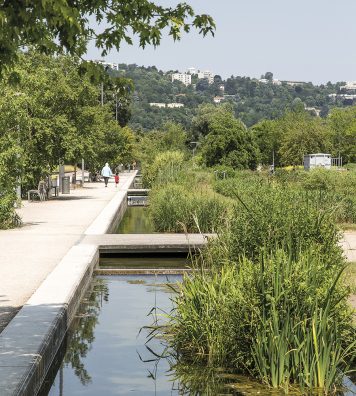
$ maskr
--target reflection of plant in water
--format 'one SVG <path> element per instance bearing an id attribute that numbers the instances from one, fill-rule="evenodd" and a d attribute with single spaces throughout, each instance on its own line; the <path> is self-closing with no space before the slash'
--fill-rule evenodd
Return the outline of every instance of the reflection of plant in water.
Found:
<path id="1" fill-rule="evenodd" d="M 98 322 L 98 318 L 103 301 L 107 302 L 109 294 L 108 291 L 108 287 L 105 279 L 96 278 L 95 282 L 92 290 L 88 291 L 81 304 L 78 315 L 70 331 L 68 343 L 68 348 L 64 360 L 65 364 L 72 367 L 76 376 L 80 379 L 81 383 L 85 385 L 91 382 L 91 377 L 85 368 L 84 364 L 82 361 L 87 355 L 95 338 L 94 335 L 94 329 Z"/>

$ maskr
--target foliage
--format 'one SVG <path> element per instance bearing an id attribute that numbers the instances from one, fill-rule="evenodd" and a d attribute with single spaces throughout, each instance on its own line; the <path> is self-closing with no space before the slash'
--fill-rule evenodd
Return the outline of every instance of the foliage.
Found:
<path id="1" fill-rule="evenodd" d="M 243 124 L 242 122 L 235 118 L 233 114 L 227 110 L 221 108 L 210 114 L 204 121 L 208 133 L 202 142 L 202 155 L 206 165 L 211 166 L 219 164 L 229 166 L 235 169 L 241 169 L 248 168 L 252 169 L 256 168 L 258 161 L 258 152 L 257 147 L 254 143 L 252 135 Z"/>
<path id="2" fill-rule="evenodd" d="M 201 216 L 191 214 L 205 203 L 197 203 L 197 188 L 193 178 L 188 175 L 189 185 L 184 179 L 178 184 L 169 184 L 152 191 L 151 203 L 152 217 L 158 230 L 179 231 L 182 222 L 188 232 L 200 230 L 193 223 L 212 221 L 204 231 L 218 230 L 218 235 L 192 264 L 196 271 L 185 278 L 175 298 L 175 307 L 169 315 L 169 324 L 157 328 L 157 334 L 164 335 L 173 355 L 178 361 L 177 367 L 188 364 L 199 365 L 252 375 L 264 383 L 276 388 L 283 387 L 287 393 L 290 387 L 298 387 L 302 393 L 320 389 L 325 393 L 341 385 L 342 377 L 355 357 L 355 328 L 352 322 L 352 314 L 347 302 L 350 287 L 344 284 L 342 275 L 345 263 L 339 243 L 340 234 L 335 222 L 338 211 L 334 209 L 334 202 L 329 194 L 329 185 L 335 183 L 333 172 L 287 172 L 271 177 L 261 173 L 245 171 L 235 173 L 232 178 L 213 182 L 215 190 L 230 197 L 234 201 L 224 201 L 220 195 L 215 196 L 221 206 L 216 212 L 209 207 Z M 201 191 L 205 201 L 209 200 L 211 179 Z"/>
<path id="3" fill-rule="evenodd" d="M 84 1 L 72 3 L 65 0 L 54 1 L 41 1 L 27 0 L 23 2 L 6 1 L 1 8 L 1 20 L 2 26 L 0 38 L 1 57 L 0 72 L 17 61 L 18 48 L 33 46 L 39 51 L 46 54 L 65 51 L 67 54 L 80 56 L 86 53 L 88 40 L 94 39 L 96 47 L 101 48 L 103 57 L 113 48 L 119 49 L 122 42 L 132 44 L 134 36 L 138 37 L 140 46 L 144 48 L 148 44 L 159 45 L 162 37 L 162 33 L 167 27 L 168 33 L 175 40 L 179 40 L 183 32 L 189 32 L 192 26 L 204 35 L 214 32 L 215 25 L 213 19 L 207 15 L 196 15 L 192 7 L 185 3 L 180 3 L 173 7 L 165 7 L 148 0 L 137 0 L 128 2 L 124 0 L 100 0 Z M 99 25 L 105 21 L 108 26 L 98 34 L 93 27 L 93 20 Z"/>
<path id="4" fill-rule="evenodd" d="M 195 135 L 194 118 L 197 114 L 200 105 L 209 104 L 213 110 L 227 104 L 232 107 L 236 117 L 249 127 L 263 120 L 271 120 L 283 117 L 286 111 L 296 109 L 295 99 L 304 106 L 322 109 L 321 113 L 324 118 L 332 108 L 346 106 L 340 99 L 335 101 L 327 95 L 339 92 L 339 88 L 343 83 L 316 85 L 306 83 L 298 87 L 294 87 L 284 83 L 278 86 L 272 82 L 264 83 L 250 77 L 232 76 L 223 81 L 216 80 L 202 91 L 196 90 L 193 84 L 197 84 L 197 75 L 192 76 L 192 85 L 186 86 L 180 82 L 171 80 L 171 74 L 178 70 L 172 70 L 165 72 L 159 70 L 154 66 L 145 67 L 134 64 L 120 64 L 118 75 L 133 80 L 135 87 L 135 91 L 133 95 L 131 127 L 136 130 L 146 130 L 158 129 L 166 122 L 170 120 L 183 125 L 188 131 L 191 127 Z M 176 102 L 184 104 L 184 108 L 158 108 L 149 106 L 153 102 L 171 103 Z M 224 97 L 224 102 L 216 105 L 213 101 L 215 96 Z M 198 138 L 194 135 L 193 140 Z"/>
<path id="5" fill-rule="evenodd" d="M 279 149 L 280 159 L 282 165 L 299 165 L 303 160 L 304 155 L 311 153 L 329 153 L 331 150 L 330 134 L 327 128 L 323 124 L 325 123 L 320 119 L 313 117 L 302 111 L 288 113 L 281 119 L 277 122 L 277 128 L 281 129 L 280 135 L 282 135 L 281 145 Z"/>
<path id="6" fill-rule="evenodd" d="M 301 255 L 297 261 L 292 260 L 285 252 L 278 250 L 269 256 L 263 255 L 254 263 L 243 257 L 236 263 L 220 262 L 220 267 L 208 265 L 209 271 L 199 271 L 192 276 L 186 276 L 175 299 L 175 308 L 169 316 L 170 322 L 164 329 L 170 347 L 175 351 L 178 361 L 184 363 L 205 364 L 209 367 L 222 367 L 242 373 L 252 374 L 260 380 L 274 387 L 283 387 L 287 390 L 290 385 L 296 385 L 302 389 L 322 388 L 326 391 L 341 383 L 340 374 L 346 370 L 355 353 L 355 344 L 350 312 L 346 300 L 347 289 L 339 283 L 339 277 L 343 267 L 340 259 L 332 269 L 325 271 L 323 257 L 316 248 Z M 341 264 L 341 270 L 335 271 L 336 266 Z"/>
<path id="7" fill-rule="evenodd" d="M 217 231 L 225 222 L 228 212 L 228 200 L 222 198 L 212 192 L 197 188 L 176 184 L 166 184 L 168 185 L 158 187 L 150 193 L 150 215 L 154 224 L 156 231 L 173 232 L 201 232 L 208 233 Z"/>
<path id="8" fill-rule="evenodd" d="M 160 130 L 153 130 L 143 134 L 139 137 L 138 146 L 138 158 L 142 164 L 144 166 L 153 162 L 157 154 L 170 150 L 173 151 L 184 151 L 186 148 L 185 143 L 187 139 L 187 134 L 181 126 L 172 122 L 164 124 Z"/>
<path id="9" fill-rule="evenodd" d="M 164 151 L 166 152 L 159 153 L 151 164 L 145 167 L 143 175 L 143 181 L 145 185 L 150 187 L 154 184 L 160 185 L 169 182 L 173 182 L 179 179 L 179 173 L 183 167 L 184 161 L 184 153 L 177 151 Z"/>
<path id="10" fill-rule="evenodd" d="M 343 159 L 344 163 L 352 162 L 356 162 L 356 106 L 346 109 L 334 109 L 331 113 L 328 119 L 329 124 L 333 132 L 332 134 L 335 153 L 336 155 L 340 155 Z"/>
<path id="11" fill-rule="evenodd" d="M 58 167 L 58 162 L 69 162 L 75 164 L 83 158 L 91 171 L 102 166 L 104 162 L 119 163 L 126 160 L 130 161 L 133 155 L 134 135 L 129 129 L 122 129 L 114 119 L 110 107 L 100 105 L 98 85 L 87 76 L 79 75 L 79 60 L 68 57 L 50 57 L 30 52 L 19 57 L 21 61 L 15 70 L 19 77 L 18 81 L 10 83 L 10 75 L 6 74 L 0 84 L 2 95 L 0 99 L 0 177 L 1 199 L 6 207 L 10 208 L 16 197 L 14 191 L 20 180 L 24 193 L 27 189 L 37 187 L 39 181 Z M 13 221 L 2 220 L 0 227 L 8 227 Z M 10 219 L 16 219 L 13 208 L 7 212 Z"/>

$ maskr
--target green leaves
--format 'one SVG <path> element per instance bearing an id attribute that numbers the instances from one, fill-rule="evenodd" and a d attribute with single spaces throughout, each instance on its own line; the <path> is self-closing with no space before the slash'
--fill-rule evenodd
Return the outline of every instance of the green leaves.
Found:
<path id="1" fill-rule="evenodd" d="M 191 27 L 195 28 L 204 36 L 209 33 L 214 34 L 215 24 L 212 18 L 207 15 L 195 15 L 193 8 L 185 3 L 178 3 L 175 8 L 159 6 L 155 2 L 147 0 L 102 0 L 80 1 L 75 2 L 64 0 L 25 0 L 21 2 L 6 1 L 1 7 L 0 14 L 0 22 L 2 27 L 0 33 L 0 75 L 8 68 L 13 66 L 17 60 L 17 50 L 22 47 L 33 46 L 41 52 L 47 54 L 67 52 L 72 55 L 82 56 L 86 52 L 88 40 L 94 39 L 96 47 L 101 48 L 103 57 L 113 48 L 119 50 L 122 41 L 132 45 L 134 35 L 138 37 L 140 46 L 144 47 L 151 44 L 155 46 L 160 44 L 163 30 L 168 27 L 168 34 L 175 40 L 179 40 L 182 32 L 189 32 Z M 105 21 L 108 27 L 98 34 L 91 26 L 91 21 L 88 16 L 94 18 L 99 25 Z"/>

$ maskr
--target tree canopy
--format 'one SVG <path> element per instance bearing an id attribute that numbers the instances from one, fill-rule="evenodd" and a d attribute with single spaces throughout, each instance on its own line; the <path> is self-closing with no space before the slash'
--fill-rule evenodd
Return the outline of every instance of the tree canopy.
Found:
<path id="1" fill-rule="evenodd" d="M 207 166 L 224 165 L 237 169 L 244 169 L 246 168 L 255 169 L 258 163 L 258 147 L 254 142 L 252 134 L 240 120 L 235 118 L 233 113 L 225 108 L 218 109 L 202 122 L 206 123 L 208 133 L 202 140 L 202 154 L 204 162 Z"/>
<path id="2" fill-rule="evenodd" d="M 0 73 L 7 67 L 12 67 L 17 60 L 19 48 L 33 47 L 40 52 L 47 54 L 65 52 L 72 55 L 82 56 L 86 51 L 89 40 L 94 40 L 96 47 L 102 49 L 102 56 L 106 55 L 108 51 L 114 48 L 119 49 L 122 42 L 133 44 L 133 37 L 138 37 L 139 44 L 142 48 L 149 44 L 156 46 L 160 44 L 162 35 L 165 31 L 175 40 L 179 40 L 183 32 L 189 32 L 192 27 L 197 29 L 201 34 L 214 33 L 215 25 L 213 19 L 208 14 L 197 15 L 191 6 L 186 3 L 180 3 L 173 7 L 166 7 L 149 0 L 28 0 L 21 1 L 14 0 L 4 0 L 1 5 L 0 12 L 1 29 L 0 34 Z M 99 25 L 98 31 L 92 26 Z"/>

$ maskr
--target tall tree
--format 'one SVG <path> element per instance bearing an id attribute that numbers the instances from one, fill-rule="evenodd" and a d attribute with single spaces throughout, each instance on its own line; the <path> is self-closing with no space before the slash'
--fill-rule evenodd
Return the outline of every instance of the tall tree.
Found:
<path id="1" fill-rule="evenodd" d="M 224 165 L 237 169 L 255 169 L 259 160 L 259 155 L 257 146 L 254 141 L 253 136 L 243 123 L 239 120 L 235 118 L 232 112 L 225 109 L 218 109 L 207 119 L 207 126 L 208 134 L 202 140 L 202 156 L 207 166 Z"/>
<path id="2" fill-rule="evenodd" d="M 213 20 L 208 14 L 196 15 L 192 7 L 185 3 L 180 3 L 173 7 L 164 7 L 151 0 L 57 0 L 44 1 L 32 0 L 4 0 L 1 5 L 0 56 L 0 73 L 8 66 L 12 66 L 16 60 L 18 48 L 32 46 L 44 53 L 57 53 L 65 50 L 68 54 L 80 56 L 86 53 L 88 41 L 94 39 L 96 47 L 102 49 L 102 56 L 106 55 L 108 51 L 114 48 L 119 49 L 122 42 L 132 44 L 134 36 L 138 37 L 140 46 L 144 47 L 148 44 L 159 45 L 164 31 L 168 28 L 168 34 L 175 40 L 179 40 L 183 32 L 188 32 L 194 26 L 201 34 L 214 33 L 215 25 Z M 99 25 L 104 23 L 101 33 L 95 32 L 93 20 Z"/>
<path id="3" fill-rule="evenodd" d="M 283 117 L 276 122 L 276 128 L 278 128 L 281 139 L 281 143 L 279 151 L 280 161 L 282 165 L 300 165 L 303 161 L 303 156 L 307 154 L 320 152 L 329 153 L 332 149 L 330 129 L 328 127 L 325 121 L 319 118 L 313 117 L 304 111 L 299 111 L 295 112 L 289 112 Z"/>
<path id="4" fill-rule="evenodd" d="M 332 131 L 332 138 L 335 152 L 333 153 L 336 155 L 341 155 L 345 163 L 352 162 L 356 162 L 356 106 L 346 109 L 334 109 L 329 116 L 328 121 Z"/>

